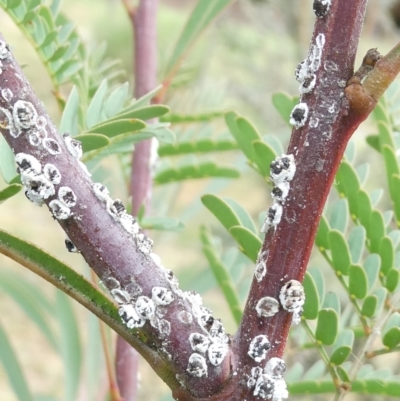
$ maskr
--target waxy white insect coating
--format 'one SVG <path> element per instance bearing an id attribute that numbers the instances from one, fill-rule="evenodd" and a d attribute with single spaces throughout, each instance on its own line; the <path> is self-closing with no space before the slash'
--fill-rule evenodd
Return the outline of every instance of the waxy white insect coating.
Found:
<path id="1" fill-rule="evenodd" d="M 142 233 L 140 233 L 135 236 L 136 244 L 140 252 L 144 253 L 145 254 L 150 254 L 152 250 L 153 242 L 151 239 Z"/>
<path id="2" fill-rule="evenodd" d="M 156 305 L 158 305 L 165 306 L 170 304 L 174 299 L 174 297 L 171 291 L 165 288 L 161 287 L 154 287 L 152 290 L 152 298 Z"/>
<path id="3" fill-rule="evenodd" d="M 268 374 L 273 377 L 275 378 L 276 377 L 280 378 L 286 370 L 286 365 L 284 361 L 280 358 L 276 357 L 271 357 L 267 362 L 264 369 L 264 373 Z"/>
<path id="4" fill-rule="evenodd" d="M 328 13 L 330 9 L 332 0 L 314 0 L 313 3 L 313 9 L 315 14 L 318 18 L 322 18 L 326 16 Z"/>
<path id="5" fill-rule="evenodd" d="M 256 308 L 257 315 L 260 317 L 270 317 L 275 315 L 279 310 L 279 303 L 275 298 L 269 297 L 267 297 L 269 296 L 261 298 L 257 303 Z"/>
<path id="6" fill-rule="evenodd" d="M 128 304 L 130 301 L 131 300 L 129 294 L 125 291 L 124 291 L 119 288 L 115 288 L 110 291 L 110 292 L 113 297 L 118 304 Z"/>
<path id="7" fill-rule="evenodd" d="M 13 114 L 14 122 L 16 126 L 24 129 L 28 129 L 36 124 L 37 114 L 36 110 L 33 105 L 29 102 L 22 100 L 18 100 L 13 107 Z"/>
<path id="8" fill-rule="evenodd" d="M 12 137 L 17 138 L 22 132 L 20 127 L 16 127 L 14 123 L 13 118 L 11 114 L 7 109 L 0 107 L 0 120 L 1 124 L 4 129 L 8 129 Z"/>
<path id="9" fill-rule="evenodd" d="M 43 168 L 43 173 L 46 178 L 55 185 L 58 185 L 61 181 L 61 174 L 56 166 L 50 163 L 47 163 Z"/>
<path id="10" fill-rule="evenodd" d="M 305 124 L 307 120 L 309 111 L 308 107 L 306 103 L 299 103 L 299 104 L 295 106 L 290 115 L 290 124 L 294 125 L 296 129 L 303 127 Z"/>
<path id="11" fill-rule="evenodd" d="M 260 231 L 263 233 L 267 233 L 271 227 L 275 227 L 280 223 L 283 211 L 282 205 L 278 203 L 274 203 L 268 210 L 262 227 Z"/>
<path id="12" fill-rule="evenodd" d="M 208 369 L 207 365 L 206 360 L 203 356 L 197 353 L 193 353 L 189 358 L 187 369 L 186 369 L 189 374 L 195 377 L 207 377 L 208 375 Z"/>
<path id="13" fill-rule="evenodd" d="M 22 174 L 26 173 L 29 174 L 29 173 L 40 174 L 41 172 L 41 165 L 39 161 L 33 156 L 28 154 L 22 153 L 18 153 L 15 157 L 15 161 L 18 167 L 17 172 L 21 173 Z"/>
<path id="14" fill-rule="evenodd" d="M 263 374 L 258 377 L 253 394 L 255 396 L 264 399 L 271 399 L 274 391 L 274 383 L 275 383 L 274 379 L 270 376 L 266 374 Z"/>
<path id="15" fill-rule="evenodd" d="M 103 184 L 99 183 L 94 183 L 93 186 L 93 190 L 97 198 L 101 201 L 105 203 L 106 203 L 108 199 L 110 199 L 108 190 Z"/>
<path id="16" fill-rule="evenodd" d="M 145 323 L 145 319 L 143 319 L 138 315 L 136 310 L 134 306 L 131 304 L 127 304 L 125 305 L 121 305 L 118 311 L 120 316 L 127 326 L 130 329 L 143 327 Z"/>
<path id="17" fill-rule="evenodd" d="M 207 350 L 211 342 L 209 338 L 206 336 L 200 333 L 191 333 L 189 337 L 189 340 L 191 347 L 193 350 L 203 354 L 206 353 Z"/>
<path id="18" fill-rule="evenodd" d="M 295 280 L 290 280 L 282 287 L 280 293 L 279 297 L 283 308 L 288 311 L 293 312 L 298 310 L 304 305 L 305 299 L 304 289 L 302 285 L 299 281 Z"/>
<path id="19" fill-rule="evenodd" d="M 61 148 L 57 141 L 51 138 L 45 138 L 44 140 L 43 138 L 42 144 L 45 150 L 46 150 L 52 155 L 58 155 L 62 153 Z"/>
<path id="20" fill-rule="evenodd" d="M 73 253 L 79 253 L 79 251 L 72 241 L 68 238 L 66 238 L 65 241 L 65 245 L 68 251 L 68 252 Z"/>
<path id="21" fill-rule="evenodd" d="M 1 89 L 1 94 L 4 100 L 8 103 L 12 100 L 13 96 L 13 95 L 12 91 L 8 88 L 5 88 Z"/>
<path id="22" fill-rule="evenodd" d="M 298 82 L 303 82 L 306 77 L 307 77 L 308 73 L 308 59 L 306 59 L 299 63 L 295 71 L 295 77 Z"/>
<path id="23" fill-rule="evenodd" d="M 249 346 L 249 348 L 248 355 L 257 362 L 261 362 L 264 358 L 265 359 L 268 351 L 271 347 L 271 345 L 266 335 L 257 335 L 259 336 L 254 337 Z"/>
<path id="24" fill-rule="evenodd" d="M 10 54 L 9 49 L 9 48 L 6 42 L 2 41 L 0 41 L 0 59 L 4 60 L 4 59 L 8 58 Z"/>
<path id="25" fill-rule="evenodd" d="M 135 305 L 137 313 L 141 318 L 149 320 L 154 316 L 155 312 L 155 305 L 153 301 L 149 298 L 145 296 L 140 296 L 137 300 Z"/>
<path id="26" fill-rule="evenodd" d="M 27 192 L 37 198 L 46 199 L 55 194 L 55 189 L 53 184 L 42 175 L 38 175 L 27 178 L 26 174 L 23 181 L 26 188 Z"/>
<path id="27" fill-rule="evenodd" d="M 270 165 L 270 174 L 271 178 L 277 187 L 280 183 L 286 182 L 290 182 L 293 178 L 296 171 L 296 167 L 294 157 L 292 154 L 286 155 L 285 154 L 280 157 L 276 157 L 274 161 Z"/>
<path id="28" fill-rule="evenodd" d="M 83 153 L 82 146 L 81 142 L 71 137 L 68 133 L 64 133 L 63 136 L 66 146 L 69 152 L 74 158 L 79 159 L 81 158 Z"/>
<path id="29" fill-rule="evenodd" d="M 255 271 L 255 277 L 258 282 L 262 282 L 260 281 L 265 277 L 267 270 L 266 263 L 262 260 L 256 264 Z"/>
<path id="30" fill-rule="evenodd" d="M 185 311 L 181 311 L 179 312 L 178 313 L 178 318 L 180 322 L 186 325 L 188 325 L 192 324 L 193 320 L 193 315 L 190 313 Z"/>
<path id="31" fill-rule="evenodd" d="M 71 188 L 64 186 L 63 186 L 59 188 L 58 195 L 59 200 L 66 206 L 70 208 L 75 206 L 76 204 L 77 198 L 75 194 Z"/>
<path id="32" fill-rule="evenodd" d="M 303 80 L 302 83 L 299 88 L 300 94 L 306 94 L 312 92 L 316 84 L 316 75 L 314 74 L 309 74 L 311 75 L 307 75 Z"/>
<path id="33" fill-rule="evenodd" d="M 63 220 L 68 219 L 71 215 L 71 210 L 66 206 L 58 200 L 52 200 L 49 204 L 49 206 L 51 210 L 54 217 L 59 220 Z"/>
<path id="34" fill-rule="evenodd" d="M 210 345 L 208 349 L 208 358 L 211 364 L 215 366 L 219 366 L 223 361 L 228 351 L 228 346 L 224 343 L 219 342 L 215 342 Z"/>
<path id="35" fill-rule="evenodd" d="M 276 184 L 273 189 L 271 195 L 272 193 L 272 198 L 277 202 L 284 202 L 286 199 L 288 195 L 290 187 L 290 185 L 288 181 L 284 181 Z"/>

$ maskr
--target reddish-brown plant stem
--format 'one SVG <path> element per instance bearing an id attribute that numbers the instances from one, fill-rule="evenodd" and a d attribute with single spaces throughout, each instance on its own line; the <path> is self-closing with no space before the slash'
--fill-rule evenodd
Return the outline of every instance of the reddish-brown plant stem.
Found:
<path id="1" fill-rule="evenodd" d="M 235 338 L 237 362 L 238 368 L 252 363 L 247 355 L 250 340 L 260 334 L 266 334 L 273 346 L 268 355 L 282 357 L 293 315 L 281 309 L 273 318 L 260 319 L 255 312 L 255 306 L 260 298 L 267 296 L 277 299 L 284 283 L 291 279 L 303 280 L 322 210 L 348 140 L 359 124 L 371 112 L 371 107 L 362 114 L 352 112 L 344 93 L 346 83 L 353 73 L 354 62 L 366 6 L 366 0 L 338 0 L 333 2 L 331 9 L 325 18 L 317 18 L 311 43 L 315 45 L 317 35 L 323 34 L 325 39 L 320 66 L 316 72 L 316 86 L 312 92 L 303 95 L 300 101 L 308 106 L 308 116 L 304 126 L 293 130 L 287 153 L 294 155 L 296 166 L 296 173 L 291 183 L 288 197 L 283 206 L 283 213 L 281 221 L 275 229 L 271 229 L 266 236 L 262 248 L 265 253 L 265 260 L 267 267 L 267 274 L 261 282 L 253 281 L 241 324 Z M 246 395 L 246 399 L 252 399 L 250 394 Z"/>
<path id="2" fill-rule="evenodd" d="M 61 183 L 54 185 L 54 194 L 43 200 L 46 205 L 58 198 L 60 186 L 66 186 L 72 190 L 77 200 L 76 205 L 72 207 L 70 217 L 56 220 L 80 252 L 82 256 L 102 281 L 116 280 L 121 288 L 127 288 L 133 284 L 140 288 L 142 296 L 152 297 L 152 291 L 155 286 L 174 291 L 174 300 L 163 311 L 163 320 L 168 323 L 168 332 L 163 332 L 148 321 L 141 329 L 125 330 L 131 335 L 137 337 L 144 346 L 137 348 L 160 377 L 174 390 L 183 384 L 195 396 L 206 397 L 216 393 L 229 376 L 231 355 L 230 350 L 221 364 L 217 367 L 210 364 L 208 368 L 208 377 L 197 377 L 188 373 L 188 358 L 193 353 L 189 340 L 189 335 L 194 332 L 200 332 L 204 329 L 200 319 L 192 319 L 189 323 L 179 317 L 183 314 L 193 315 L 195 306 L 189 295 L 179 290 L 172 273 L 163 268 L 148 254 L 140 248 L 132 234 L 127 232 L 122 225 L 109 214 L 105 204 L 97 198 L 92 181 L 70 151 L 46 112 L 5 43 L 0 43 L 3 47 L 2 60 L 2 72 L 0 76 L 0 88 L 10 90 L 12 96 L 0 96 L 0 131 L 15 154 L 22 153 L 35 158 L 42 169 L 46 164 L 54 164 L 61 175 Z M 57 150 L 57 154 L 52 154 L 49 150 L 53 149 L 41 142 L 39 146 L 32 145 L 29 139 L 29 130 L 24 128 L 19 134 L 14 132 L 14 119 L 18 101 L 30 106 L 21 116 L 30 115 L 35 122 L 40 117 L 41 124 L 45 126 L 46 143 L 50 141 Z M 0 41 L 4 40 L 0 34 Z"/>
<path id="3" fill-rule="evenodd" d="M 127 10 L 134 32 L 134 62 L 135 84 L 134 94 L 137 99 L 155 88 L 157 80 L 157 16 L 158 0 L 141 0 L 137 8 L 134 8 L 125 0 L 124 4 Z M 150 164 L 153 138 L 136 144 L 133 154 L 130 187 L 130 194 L 132 198 L 132 214 L 136 216 L 142 204 L 148 212 L 150 204 L 152 185 L 152 168 Z M 116 363 L 117 380 L 122 395 L 126 401 L 135 401 L 137 397 L 138 382 L 139 355 L 122 337 L 117 336 Z"/>

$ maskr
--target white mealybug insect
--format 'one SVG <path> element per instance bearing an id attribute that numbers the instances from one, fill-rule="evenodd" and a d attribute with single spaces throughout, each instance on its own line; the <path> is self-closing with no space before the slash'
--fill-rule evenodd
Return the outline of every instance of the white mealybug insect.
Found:
<path id="1" fill-rule="evenodd" d="M 313 72 L 316 72 L 319 68 L 321 64 L 321 62 L 322 52 L 323 48 L 316 45 L 312 45 L 310 50 L 309 59 L 309 70 Z"/>
<path id="2" fill-rule="evenodd" d="M 257 262 L 255 269 L 255 277 L 258 282 L 262 282 L 260 281 L 265 277 L 267 270 L 266 264 L 264 260 L 261 260 Z"/>
<path id="3" fill-rule="evenodd" d="M 56 166 L 50 163 L 47 163 L 43 168 L 43 173 L 46 178 L 55 185 L 58 185 L 61 181 L 61 175 L 59 171 Z"/>
<path id="4" fill-rule="evenodd" d="M 132 298 L 136 298 L 138 296 L 142 293 L 142 289 L 136 281 L 132 278 L 131 279 L 131 283 L 130 283 L 125 286 L 125 290 Z"/>
<path id="5" fill-rule="evenodd" d="M 280 157 L 276 157 L 274 161 L 270 165 L 270 174 L 271 178 L 276 186 L 281 183 L 286 181 L 289 182 L 292 180 L 296 171 L 296 167 L 294 157 L 292 154 L 286 155 L 284 154 Z"/>
<path id="6" fill-rule="evenodd" d="M 1 89 L 1 94 L 4 100 L 8 103 L 12 100 L 13 96 L 13 95 L 12 91 L 8 88 L 5 88 Z"/>
<path id="7" fill-rule="evenodd" d="M 323 33 L 319 33 L 316 37 L 316 43 L 317 47 L 322 48 L 324 47 L 325 43 L 325 35 Z"/>
<path id="8" fill-rule="evenodd" d="M 9 55 L 9 48 L 5 41 L 0 41 L 0 59 L 6 59 Z"/>
<path id="9" fill-rule="evenodd" d="M 215 342 L 225 342 L 225 343 L 229 342 L 229 338 L 226 334 L 224 327 L 220 319 L 213 319 L 213 322 L 210 328 L 209 334 Z"/>
<path id="10" fill-rule="evenodd" d="M 42 142 L 43 147 L 52 155 L 57 155 L 62 153 L 61 148 L 58 142 L 55 140 L 51 138 L 44 138 Z"/>
<path id="11" fill-rule="evenodd" d="M 135 218 L 127 213 L 123 213 L 120 218 L 120 222 L 123 228 L 129 233 L 134 236 L 139 233 L 140 227 Z"/>
<path id="12" fill-rule="evenodd" d="M 79 253 L 79 251 L 73 242 L 68 238 L 66 238 L 65 241 L 65 245 L 68 251 L 68 252 L 73 253 Z"/>
<path id="13" fill-rule="evenodd" d="M 22 173 L 20 174 L 27 173 L 40 174 L 41 172 L 41 167 L 42 169 L 40 162 L 33 156 L 28 154 L 22 153 L 18 153 L 15 157 L 15 161 L 18 167 L 17 172 Z"/>
<path id="14" fill-rule="evenodd" d="M 79 159 L 81 158 L 83 153 L 82 149 L 82 145 L 81 142 L 71 137 L 69 133 L 64 133 L 63 136 L 66 146 L 69 152 L 74 158 Z"/>
<path id="15" fill-rule="evenodd" d="M 262 368 L 258 367 L 253 367 L 251 370 L 251 374 L 248 378 L 247 385 L 248 388 L 253 388 L 256 384 L 256 382 L 258 378 L 263 372 Z"/>
<path id="16" fill-rule="evenodd" d="M 180 311 L 178 314 L 178 318 L 180 322 L 186 325 L 188 325 L 192 324 L 193 320 L 193 317 L 191 313 L 184 311 Z"/>
<path id="17" fill-rule="evenodd" d="M 63 186 L 59 188 L 58 195 L 58 199 L 66 206 L 70 208 L 74 207 L 76 204 L 77 198 L 75 194 L 71 188 L 64 186 Z"/>
<path id="18" fill-rule="evenodd" d="M 36 124 L 37 114 L 36 110 L 33 105 L 29 102 L 22 100 L 18 100 L 13 107 L 13 115 L 14 121 L 17 126 L 21 128 L 28 129 Z"/>
<path id="19" fill-rule="evenodd" d="M 187 369 L 186 369 L 189 374 L 196 377 L 207 377 L 208 375 L 208 369 L 207 364 L 205 358 L 201 355 L 197 353 L 193 353 L 189 358 Z"/>
<path id="20" fill-rule="evenodd" d="M 137 247 L 138 247 L 139 251 L 145 254 L 150 254 L 152 250 L 153 242 L 151 239 L 142 233 L 138 233 L 135 238 Z"/>
<path id="21" fill-rule="evenodd" d="M 171 331 L 171 326 L 170 322 L 164 319 L 161 319 L 158 321 L 157 328 L 162 336 L 166 337 L 169 336 L 169 335 Z"/>
<path id="22" fill-rule="evenodd" d="M 156 305 L 163 305 L 161 306 L 169 305 L 174 299 L 174 297 L 171 291 L 165 288 L 161 287 L 154 287 L 152 290 L 152 298 Z"/>
<path id="23" fill-rule="evenodd" d="M 46 199 L 55 194 L 55 189 L 53 184 L 42 175 L 36 175 L 38 176 L 29 177 L 28 179 L 24 179 L 23 181 L 27 190 L 27 192 L 35 198 Z M 23 178 L 27 178 L 26 176 Z"/>
<path id="24" fill-rule="evenodd" d="M 103 184 L 99 183 L 94 183 L 93 186 L 93 190 L 97 198 L 101 201 L 105 203 L 110 199 L 108 190 Z"/>
<path id="25" fill-rule="evenodd" d="M 44 129 L 47 125 L 47 121 L 45 117 L 43 116 L 38 116 L 37 120 L 36 121 L 36 127 L 41 130 L 45 130 Z"/>
<path id="26" fill-rule="evenodd" d="M 299 88 L 300 95 L 301 94 L 306 94 L 312 92 L 316 84 L 316 75 L 314 74 L 309 74 L 303 79 L 302 83 Z"/>
<path id="27" fill-rule="evenodd" d="M 260 317 L 269 317 L 273 316 L 278 312 L 279 308 L 279 303 L 275 298 L 267 296 L 262 298 L 257 302 L 256 309 L 257 315 Z"/>
<path id="28" fill-rule="evenodd" d="M 302 285 L 299 281 L 295 280 L 290 280 L 282 287 L 280 293 L 279 297 L 282 307 L 286 310 L 290 312 L 294 312 L 300 308 L 304 305 L 305 299 L 304 289 Z"/>
<path id="29" fill-rule="evenodd" d="M 53 215 L 56 219 L 60 220 L 64 220 L 70 217 L 71 215 L 71 210 L 66 206 L 58 200 L 53 200 L 48 204 L 51 209 Z"/>
<path id="30" fill-rule="evenodd" d="M 286 384 L 285 380 L 282 378 L 275 378 L 274 385 L 274 389 L 272 397 L 272 401 L 280 401 L 283 399 L 287 399 L 289 395 Z"/>
<path id="31" fill-rule="evenodd" d="M 30 130 L 28 137 L 29 143 L 33 146 L 37 147 L 38 146 L 42 143 L 42 139 L 43 139 L 47 136 L 43 136 L 41 131 L 34 130 Z"/>
<path id="32" fill-rule="evenodd" d="M 208 349 L 208 358 L 211 364 L 215 366 L 219 366 L 223 361 L 228 351 L 228 346 L 224 343 L 219 342 L 215 342 L 210 345 Z"/>
<path id="33" fill-rule="evenodd" d="M 145 296 L 139 296 L 135 304 L 136 310 L 138 314 L 141 318 L 149 320 L 154 316 L 155 312 L 155 305 L 153 301 L 149 298 Z"/>
<path id="34" fill-rule="evenodd" d="M 272 191 L 272 197 L 275 201 L 280 202 L 284 202 L 287 197 L 289 192 L 290 186 L 289 182 L 285 181 L 284 182 L 280 182 L 275 186 L 274 187 Z"/>
<path id="35" fill-rule="evenodd" d="M 271 399 L 274 391 L 274 379 L 270 376 L 266 374 L 263 374 L 258 377 L 253 394 L 255 396 L 264 399 Z"/>
<path id="36" fill-rule="evenodd" d="M 332 0 L 314 0 L 313 5 L 313 9 L 315 14 L 318 18 L 322 18 L 326 16 L 328 13 L 331 6 L 331 4 Z"/>
<path id="37" fill-rule="evenodd" d="M 275 227 L 280 223 L 282 215 L 283 210 L 282 206 L 278 203 L 274 203 L 268 210 L 262 227 L 261 228 L 260 232 L 265 233 L 267 233 L 271 227 Z"/>
<path id="38" fill-rule="evenodd" d="M 128 304 L 131 300 L 130 296 L 127 292 L 122 290 L 119 288 L 115 288 L 111 290 L 110 293 L 117 303 L 121 305 L 124 304 Z"/>
<path id="39" fill-rule="evenodd" d="M 121 305 L 118 311 L 120 316 L 127 326 L 130 329 L 142 327 L 145 323 L 145 319 L 143 319 L 139 316 L 138 315 L 133 305 L 131 304 L 127 304 L 125 305 Z"/>
<path id="40" fill-rule="evenodd" d="M 264 369 L 264 373 L 268 374 L 273 377 L 276 378 L 280 378 L 286 370 L 286 366 L 285 362 L 281 358 L 275 357 L 268 359 Z"/>
<path id="41" fill-rule="evenodd" d="M 210 344 L 210 339 L 204 335 L 199 333 L 191 333 L 189 337 L 189 341 L 192 349 L 203 354 L 206 353 L 207 350 Z"/>
<path id="42" fill-rule="evenodd" d="M 296 129 L 303 127 L 305 124 L 307 120 L 308 116 L 308 111 L 309 113 L 308 107 L 306 103 L 300 103 L 295 106 L 290 115 L 290 124 L 294 125 Z"/>
<path id="43" fill-rule="evenodd" d="M 20 128 L 15 126 L 12 115 L 7 109 L 0 107 L 0 121 L 2 128 L 10 130 L 9 131 L 11 136 L 15 138 L 17 138 L 22 132 Z"/>
<path id="44" fill-rule="evenodd" d="M 271 345 L 266 335 L 259 335 L 255 337 L 254 337 L 250 344 L 249 348 L 248 355 L 257 362 L 261 362 L 264 358 L 265 359 L 268 351 L 271 347 Z"/>
<path id="45" fill-rule="evenodd" d="M 298 82 L 303 82 L 303 80 L 307 77 L 308 73 L 308 59 L 306 59 L 299 63 L 295 71 L 295 77 Z"/>
<path id="46" fill-rule="evenodd" d="M 113 289 L 115 289 L 120 288 L 120 284 L 118 280 L 113 277 L 109 276 L 109 277 L 104 278 L 102 282 L 107 289 L 111 291 Z"/>

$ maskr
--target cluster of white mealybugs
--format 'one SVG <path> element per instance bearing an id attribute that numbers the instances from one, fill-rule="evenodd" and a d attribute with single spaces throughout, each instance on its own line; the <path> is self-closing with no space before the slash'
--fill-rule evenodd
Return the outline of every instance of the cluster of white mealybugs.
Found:
<path id="1" fill-rule="evenodd" d="M 21 176 L 21 181 L 25 188 L 25 193 L 28 199 L 39 206 L 43 205 L 43 201 L 51 196 L 55 195 L 56 191 L 55 185 L 60 184 L 61 179 L 61 175 L 56 166 L 50 163 L 45 164 L 42 169 L 41 163 L 34 156 L 23 153 L 18 153 L 15 158 L 17 169 Z M 71 208 L 75 207 L 77 199 L 75 194 L 71 188 L 64 186 L 58 187 L 57 199 L 53 199 L 48 205 L 52 211 L 53 215 L 56 219 L 63 220 L 69 218 L 72 214 Z"/>
<path id="2" fill-rule="evenodd" d="M 114 277 L 110 277 L 103 281 L 103 282 L 116 302 L 119 304 L 119 314 L 126 325 L 131 329 L 143 327 L 147 321 L 155 328 L 159 331 L 161 337 L 167 337 L 170 333 L 171 327 L 169 321 L 162 319 L 165 313 L 163 307 L 167 306 L 173 302 L 174 298 L 173 294 L 169 289 L 162 287 L 153 287 L 151 297 L 143 295 L 141 287 L 132 279 L 131 283 L 122 288 L 119 282 Z"/>
<path id="3" fill-rule="evenodd" d="M 274 202 L 272 206 L 268 209 L 266 217 L 260 231 L 264 233 L 267 233 L 271 227 L 275 227 L 280 223 L 282 215 L 283 209 L 282 205 L 287 197 L 290 189 L 290 182 L 293 178 L 296 170 L 296 167 L 293 155 L 282 155 L 281 157 L 277 157 L 270 165 L 270 176 L 274 184 L 274 187 L 272 191 L 272 195 Z"/>
<path id="4" fill-rule="evenodd" d="M 323 48 L 325 44 L 325 34 L 320 33 L 316 36 L 315 43 L 311 47 L 309 56 L 296 67 L 295 76 L 300 83 L 299 91 L 301 96 L 312 92 L 316 84 L 316 72 L 319 68 L 321 64 L 322 54 Z M 308 106 L 305 102 L 300 101 L 293 109 L 290 115 L 290 123 L 295 126 L 296 129 L 304 126 L 308 118 L 309 111 Z"/>
<path id="5" fill-rule="evenodd" d="M 186 292 L 182 294 L 191 304 L 193 314 L 202 329 L 202 333 L 191 333 L 189 337 L 189 342 L 193 352 L 189 358 L 187 372 L 194 377 L 207 377 L 208 373 L 207 361 L 214 366 L 219 366 L 225 358 L 229 349 L 229 338 L 225 331 L 222 322 L 212 316 L 212 312 L 207 308 L 203 306 L 201 298 L 198 294 L 191 292 Z"/>
<path id="6" fill-rule="evenodd" d="M 251 373 L 248 377 L 247 384 L 247 388 L 254 388 L 253 394 L 256 398 L 278 401 L 288 398 L 288 393 L 286 384 L 283 378 L 283 374 L 286 369 L 285 363 L 282 359 L 275 357 L 268 360 L 264 368 L 258 367 L 251 368 Z"/>
<path id="7" fill-rule="evenodd" d="M 126 212 L 126 210 L 121 200 L 111 198 L 108 190 L 102 183 L 94 183 L 92 186 L 94 192 L 97 198 L 104 204 L 109 215 L 117 222 L 121 224 L 125 231 L 129 233 L 134 241 L 139 251 L 147 255 L 151 253 L 153 244 L 152 240 L 142 233 L 140 232 L 141 228 L 135 218 Z"/>
<path id="8" fill-rule="evenodd" d="M 283 308 L 289 312 L 293 313 L 293 317 L 292 322 L 297 325 L 300 321 L 303 310 L 303 306 L 305 301 L 305 296 L 304 289 L 302 285 L 299 281 L 295 280 L 290 280 L 282 287 L 279 296 L 280 302 Z"/>
<path id="9" fill-rule="evenodd" d="M 288 397 L 288 394 L 285 381 L 282 376 L 286 369 L 285 363 L 282 359 L 275 357 L 269 359 L 263 368 L 259 367 L 255 367 L 251 369 L 251 375 L 248 376 L 247 384 L 248 388 L 254 388 L 253 395 L 262 399 L 270 399 L 274 401 L 279 401 Z M 257 336 L 256 339 L 257 339 L 263 336 Z"/>

